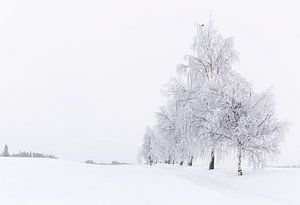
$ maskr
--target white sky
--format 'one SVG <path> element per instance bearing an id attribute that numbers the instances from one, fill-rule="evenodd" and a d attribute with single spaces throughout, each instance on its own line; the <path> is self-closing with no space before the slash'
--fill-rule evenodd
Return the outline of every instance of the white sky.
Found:
<path id="1" fill-rule="evenodd" d="M 12 151 L 25 150 L 56 154 L 61 158 L 79 161 L 90 159 L 101 161 L 121 160 L 134 162 L 140 145 L 145 127 L 153 123 L 154 113 L 164 102 L 160 90 L 170 77 L 175 75 L 176 65 L 182 62 L 183 56 L 190 52 L 189 48 L 195 33 L 194 22 L 206 23 L 211 11 L 216 25 L 225 37 L 235 36 L 235 47 L 240 53 L 240 62 L 233 67 L 252 82 L 258 91 L 272 87 L 277 99 L 278 116 L 290 122 L 290 130 L 282 147 L 282 156 L 280 161 L 286 163 L 300 163 L 300 87 L 299 80 L 300 58 L 300 15 L 298 1 L 210 1 L 189 0 L 181 1 L 158 1 L 121 0 L 93 1 L 89 0 L 13 1 L 0 1 L 0 149 L 7 143 Z"/>

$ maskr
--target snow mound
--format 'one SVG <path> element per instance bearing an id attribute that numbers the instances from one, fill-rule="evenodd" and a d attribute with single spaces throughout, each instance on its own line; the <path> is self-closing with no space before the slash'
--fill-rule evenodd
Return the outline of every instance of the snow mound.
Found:
<path id="1" fill-rule="evenodd" d="M 232 170 L 220 169 L 210 171 L 197 167 L 187 167 L 159 165 L 150 167 L 141 165 L 107 166 L 83 164 L 61 160 L 46 159 L 0 158 L 0 203 L 7 205 L 45 205 L 49 204 L 62 205 L 135 205 L 162 205 L 169 204 L 176 205 L 183 204 L 194 205 L 205 204 L 209 205 L 220 204 L 227 205 L 253 204 L 257 205 L 300 204 L 300 169 L 294 168 L 270 168 L 259 171 L 246 171 L 244 177 L 235 176 Z"/>

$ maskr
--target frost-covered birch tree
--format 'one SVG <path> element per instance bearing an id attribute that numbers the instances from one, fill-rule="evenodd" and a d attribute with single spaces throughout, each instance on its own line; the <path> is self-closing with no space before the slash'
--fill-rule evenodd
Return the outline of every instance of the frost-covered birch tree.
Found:
<path id="1" fill-rule="evenodd" d="M 143 145 L 142 154 L 145 160 L 146 164 L 152 165 L 154 161 L 154 133 L 152 128 L 148 127 L 147 126 L 144 136 L 144 141 Z"/>
<path id="2" fill-rule="evenodd" d="M 211 158 L 209 169 L 213 169 L 214 167 L 215 152 L 219 149 L 219 142 L 221 142 L 221 137 L 215 133 L 215 127 L 212 125 L 215 117 L 216 105 L 214 96 L 211 96 L 207 89 L 209 84 L 213 83 L 231 71 L 231 67 L 232 63 L 238 60 L 238 54 L 233 47 L 233 38 L 223 38 L 221 34 L 215 29 L 212 20 L 206 25 L 196 25 L 197 31 L 192 46 L 193 55 L 187 55 L 185 58 L 187 64 L 181 64 L 178 69 L 181 77 L 183 74 L 186 79 L 187 88 L 185 89 L 194 94 L 193 97 L 187 98 L 190 102 L 190 106 L 194 108 L 193 117 L 194 124 L 198 133 L 196 134 L 201 141 L 206 143 L 206 153 L 209 151 Z"/>
<path id="3" fill-rule="evenodd" d="M 286 123 L 278 120 L 275 115 L 274 100 L 270 91 L 264 92 L 258 94 L 254 92 L 250 83 L 236 73 L 232 73 L 227 75 L 214 86 L 210 88 L 211 92 L 215 97 L 216 101 L 219 106 L 218 111 L 218 122 L 215 126 L 223 140 L 224 146 L 233 153 L 235 154 L 238 161 L 238 175 L 242 175 L 242 158 L 247 158 L 249 162 L 256 166 L 262 165 L 267 159 L 275 157 L 279 151 L 279 146 L 280 142 L 283 138 Z"/>

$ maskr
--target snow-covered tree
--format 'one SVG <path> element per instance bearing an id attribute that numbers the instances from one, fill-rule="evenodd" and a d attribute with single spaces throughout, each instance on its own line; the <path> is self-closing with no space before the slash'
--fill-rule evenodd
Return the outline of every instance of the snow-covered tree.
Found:
<path id="1" fill-rule="evenodd" d="M 217 140 L 221 139 L 226 147 L 235 154 L 238 160 L 238 174 L 242 176 L 242 170 L 241 166 L 242 158 L 248 158 L 249 162 L 256 166 L 261 165 L 269 158 L 275 157 L 278 154 L 280 141 L 282 140 L 285 128 L 285 123 L 278 120 L 275 115 L 274 106 L 274 100 L 270 91 L 258 94 L 253 91 L 251 84 L 239 75 L 235 73 L 231 73 L 226 76 L 214 86 L 210 88 L 212 94 L 213 94 L 218 105 L 218 122 L 215 126 L 219 133 L 215 135 Z"/>
<path id="2" fill-rule="evenodd" d="M 154 161 L 153 145 L 154 137 L 154 133 L 152 129 L 153 128 L 147 127 L 144 136 L 144 141 L 143 145 L 142 154 L 143 155 L 146 162 L 146 164 L 152 165 Z"/>
<path id="3" fill-rule="evenodd" d="M 205 153 L 210 153 L 211 159 L 209 169 L 213 169 L 214 167 L 215 152 L 219 150 L 219 143 L 222 140 L 215 140 L 215 138 L 219 139 L 220 136 L 216 137 L 215 133 L 215 127 L 212 125 L 215 118 L 216 105 L 214 96 L 211 96 L 208 89 L 209 85 L 216 82 L 225 75 L 232 70 L 231 67 L 232 63 L 238 60 L 238 52 L 233 49 L 233 38 L 223 38 L 222 36 L 215 28 L 211 20 L 205 25 L 196 25 L 197 32 L 192 45 L 193 55 L 187 55 L 185 58 L 187 63 L 178 65 L 179 79 L 185 79 L 185 85 L 181 85 L 188 95 L 183 102 L 187 102 L 192 109 L 193 124 L 196 125 L 194 131 L 199 132 L 193 134 L 199 138 L 202 142 L 206 142 Z"/>
<path id="4" fill-rule="evenodd" d="M 155 126 L 157 134 L 161 139 L 161 150 L 163 154 L 161 156 L 161 160 L 169 164 L 171 163 L 175 163 L 176 151 L 176 147 L 180 139 L 179 137 L 181 136 L 178 132 L 179 130 L 177 124 L 176 114 L 176 109 L 174 105 L 175 104 L 169 103 L 168 106 L 162 107 L 159 112 L 156 113 L 157 122 Z"/>

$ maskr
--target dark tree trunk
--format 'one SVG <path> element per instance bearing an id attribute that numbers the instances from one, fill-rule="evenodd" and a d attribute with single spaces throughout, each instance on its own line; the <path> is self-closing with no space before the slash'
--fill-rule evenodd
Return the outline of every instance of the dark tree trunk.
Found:
<path id="1" fill-rule="evenodd" d="M 211 160 L 209 166 L 209 170 L 213 170 L 214 168 L 214 164 L 215 158 L 214 151 L 212 151 L 211 154 Z"/>
<path id="2" fill-rule="evenodd" d="M 243 175 L 242 170 L 241 164 L 242 152 L 241 154 L 242 149 L 241 146 L 239 146 L 238 151 L 238 176 L 242 176 Z"/>
<path id="3" fill-rule="evenodd" d="M 171 158 L 170 155 L 166 163 L 169 164 L 171 164 Z"/>
<path id="4" fill-rule="evenodd" d="M 151 156 L 149 156 L 149 165 L 152 166 L 153 162 L 153 160 Z"/>
<path id="5" fill-rule="evenodd" d="M 193 156 L 191 156 L 189 162 L 188 161 L 188 166 L 192 166 L 193 164 Z"/>

